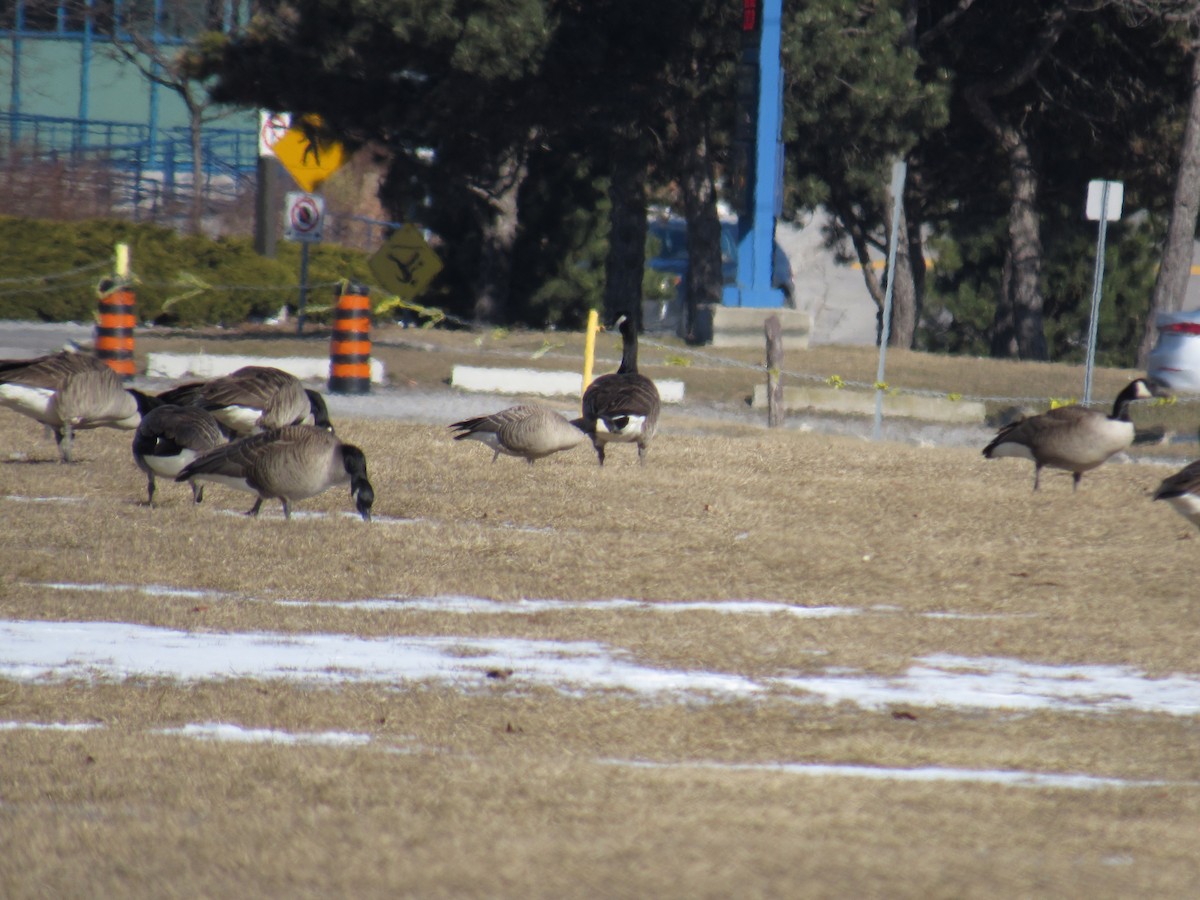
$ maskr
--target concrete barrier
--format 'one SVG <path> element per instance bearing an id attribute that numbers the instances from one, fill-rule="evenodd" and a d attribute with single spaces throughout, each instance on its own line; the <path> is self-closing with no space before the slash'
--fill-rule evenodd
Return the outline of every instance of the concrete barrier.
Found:
<path id="1" fill-rule="evenodd" d="M 812 328 L 811 317 L 808 313 L 786 308 L 768 308 L 713 306 L 711 310 L 711 334 L 713 347 L 765 347 L 764 322 L 770 315 L 779 317 L 782 329 L 783 347 L 788 350 L 807 349 Z"/>
<path id="2" fill-rule="evenodd" d="M 983 424 L 985 419 L 985 408 L 982 402 L 905 394 L 884 394 L 883 411 L 885 417 L 900 417 L 954 424 Z M 860 391 L 814 386 L 784 386 L 783 401 L 785 410 L 814 410 L 820 412 L 855 415 L 874 415 L 876 398 L 875 391 Z M 754 389 L 753 402 L 754 407 L 766 408 L 768 404 L 767 388 L 765 384 L 757 384 Z"/>
<path id="3" fill-rule="evenodd" d="M 452 370 L 451 385 L 462 390 L 477 392 L 541 396 L 581 396 L 582 376 L 579 372 L 517 368 L 501 368 L 455 365 Z M 654 379 L 663 403 L 681 403 L 684 397 L 684 385 L 682 381 Z"/>
<path id="4" fill-rule="evenodd" d="M 173 379 L 190 378 L 207 379 L 225 375 L 245 366 L 271 366 L 287 372 L 302 380 L 328 380 L 330 372 L 330 362 L 329 358 L 287 357 L 270 357 L 218 354 L 192 354 L 148 353 L 146 376 Z M 382 384 L 385 377 L 384 365 L 373 358 L 370 362 L 370 379 L 372 383 Z"/>

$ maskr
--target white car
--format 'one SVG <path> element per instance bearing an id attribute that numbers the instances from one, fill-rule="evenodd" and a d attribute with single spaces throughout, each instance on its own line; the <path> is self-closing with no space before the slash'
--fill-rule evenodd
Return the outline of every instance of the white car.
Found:
<path id="1" fill-rule="evenodd" d="M 1175 392 L 1200 393 L 1200 310 L 1160 314 L 1156 320 L 1158 335 L 1157 342 L 1149 357 L 1147 373 L 1150 378 Z"/>

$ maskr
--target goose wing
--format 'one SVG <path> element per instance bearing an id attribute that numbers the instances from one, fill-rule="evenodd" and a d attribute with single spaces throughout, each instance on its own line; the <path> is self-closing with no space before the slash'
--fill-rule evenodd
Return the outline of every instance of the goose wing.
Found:
<path id="1" fill-rule="evenodd" d="M 1169 476 L 1163 480 L 1153 496 L 1154 500 L 1168 500 L 1184 496 L 1188 494 L 1200 494 L 1200 459 L 1189 464 L 1179 471 Z"/>

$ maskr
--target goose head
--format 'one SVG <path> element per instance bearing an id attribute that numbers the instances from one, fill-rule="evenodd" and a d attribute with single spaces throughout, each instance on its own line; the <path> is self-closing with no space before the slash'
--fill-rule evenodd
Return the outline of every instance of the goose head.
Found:
<path id="1" fill-rule="evenodd" d="M 305 393 L 308 397 L 313 424 L 330 432 L 335 432 L 334 428 L 329 417 L 327 405 L 323 397 L 319 392 L 312 389 L 305 389 Z"/>
<path id="2" fill-rule="evenodd" d="M 370 521 L 374 497 L 373 488 L 368 479 L 365 455 L 361 449 L 352 445 L 342 445 L 342 456 L 344 469 L 350 477 L 350 488 L 351 496 L 356 502 L 357 510 L 364 521 Z"/>
<path id="3" fill-rule="evenodd" d="M 1128 407 L 1132 401 L 1152 399 L 1157 396 L 1162 396 L 1161 391 L 1156 382 L 1142 378 L 1138 378 L 1128 384 L 1116 397 L 1110 418 L 1128 420 Z"/>

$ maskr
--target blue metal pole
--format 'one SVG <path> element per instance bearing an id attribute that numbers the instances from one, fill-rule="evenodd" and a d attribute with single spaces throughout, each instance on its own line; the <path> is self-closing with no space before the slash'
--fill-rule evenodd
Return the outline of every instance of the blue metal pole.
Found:
<path id="1" fill-rule="evenodd" d="M 90 71 L 93 54 L 93 22 L 94 0 L 87 0 L 85 7 L 85 17 L 81 47 L 80 82 L 80 96 L 78 109 L 79 129 L 86 129 L 90 111 Z M 77 152 L 83 142 L 83 135 L 77 132 L 74 138 Z"/>
<path id="2" fill-rule="evenodd" d="M 157 81 L 152 79 L 149 86 L 148 135 L 148 155 L 147 165 L 152 169 L 155 165 L 155 161 L 159 115 L 159 98 Z M 153 8 L 153 21 L 152 36 L 153 52 L 156 56 L 160 51 L 162 36 L 160 27 L 163 13 L 163 5 L 162 0 L 155 0 Z M 157 76 L 160 66 L 155 58 L 151 63 L 153 73 Z"/>
<path id="3" fill-rule="evenodd" d="M 758 91 L 756 111 L 752 198 L 748 215 L 739 215 L 739 235 L 736 284 L 725 288 L 723 295 L 724 305 L 754 307 L 783 307 L 783 293 L 772 285 L 775 219 L 781 208 L 780 186 L 782 171 L 782 70 L 780 58 L 781 38 L 782 0 L 760 0 L 758 13 L 761 17 L 758 53 Z"/>
<path id="4" fill-rule="evenodd" d="M 24 0 L 17 0 L 15 9 L 14 26 L 14 32 L 12 42 L 12 71 L 10 89 L 10 111 L 12 115 L 12 123 L 11 140 L 13 145 L 19 143 L 20 133 L 21 91 L 20 93 L 22 56 L 22 34 L 25 28 L 24 17 Z"/>

